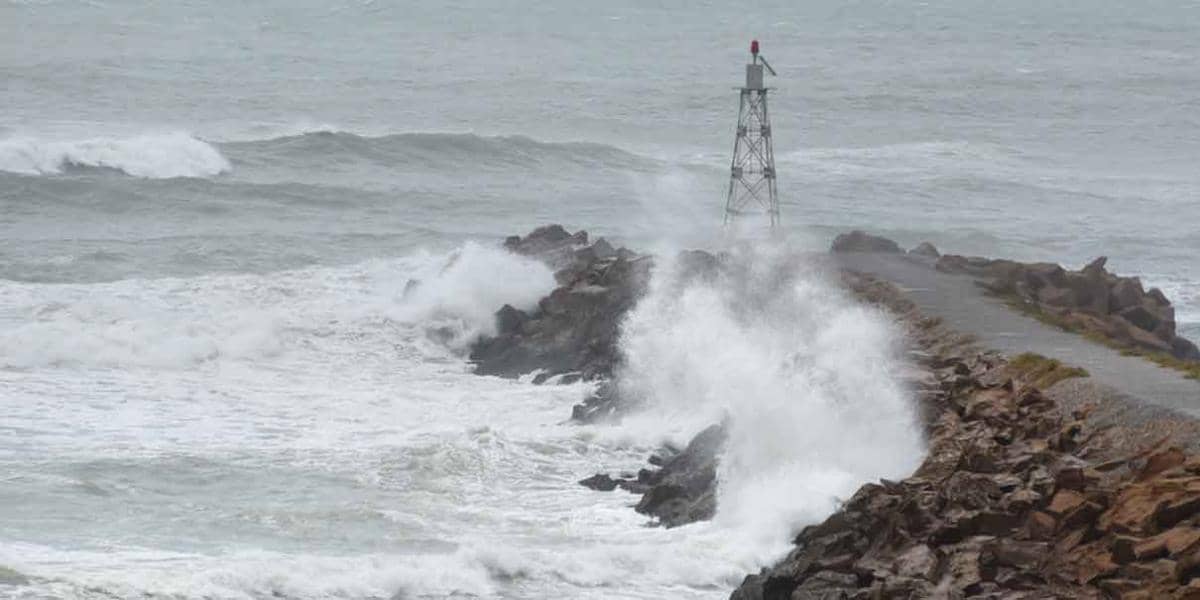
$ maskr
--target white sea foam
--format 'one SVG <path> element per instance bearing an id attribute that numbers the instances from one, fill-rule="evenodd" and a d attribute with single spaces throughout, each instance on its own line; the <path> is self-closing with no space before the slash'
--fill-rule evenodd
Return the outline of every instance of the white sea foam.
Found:
<path id="1" fill-rule="evenodd" d="M 553 286 L 553 274 L 541 263 L 480 244 L 469 243 L 447 254 L 420 252 L 401 259 L 372 261 L 348 268 L 315 268 L 277 273 L 266 279 L 256 275 L 211 275 L 192 279 L 133 280 L 87 285 L 10 284 L 6 303 L 0 304 L 0 318 L 8 317 L 15 325 L 0 329 L 0 367 L 24 369 L 59 366 L 189 368 L 211 361 L 272 358 L 310 333 L 353 324 L 380 329 L 400 327 L 411 333 L 409 342 L 435 356 L 464 351 L 473 340 L 494 330 L 496 308 L 507 303 L 528 310 Z"/>
<path id="2" fill-rule="evenodd" d="M 756 563 L 784 550 L 799 526 L 821 520 L 862 483 L 884 477 L 904 477 L 916 466 L 922 454 L 922 441 L 907 390 L 898 383 L 897 335 L 886 317 L 847 298 L 800 258 L 779 248 L 742 249 L 730 255 L 732 275 L 712 281 L 679 281 L 678 264 L 661 265 L 649 295 L 632 313 L 624 329 L 622 345 L 627 357 L 625 392 L 642 398 L 648 405 L 647 412 L 630 420 L 627 426 L 645 431 L 665 426 L 677 444 L 702 427 L 725 420 L 730 438 L 720 463 L 717 526 Z"/>
<path id="3" fill-rule="evenodd" d="M 493 334 L 495 329 L 495 313 L 498 307 L 508 304 L 526 310 L 534 308 L 540 298 L 554 288 L 554 275 L 543 263 L 469 241 L 459 249 L 443 257 L 428 257 L 415 267 L 406 283 L 401 302 L 394 304 L 387 314 L 400 322 L 421 325 L 428 328 L 440 328 L 445 340 L 459 351 L 480 336 Z"/>
<path id="4" fill-rule="evenodd" d="M 77 166 L 115 169 L 132 176 L 153 179 L 180 177 L 211 177 L 231 169 L 230 162 L 212 145 L 183 132 L 67 141 L 47 140 L 30 137 L 0 138 L 0 170 L 31 175 L 58 174 L 68 167 Z"/>
<path id="5" fill-rule="evenodd" d="M 64 497 L 103 512 L 115 504 L 135 506 L 108 529 L 102 523 L 72 532 L 80 546 L 66 551 L 0 540 L 0 563 L 31 578 L 38 593 L 66 597 L 365 598 L 466 596 L 528 598 L 724 597 L 743 575 L 776 558 L 797 526 L 820 519 L 864 480 L 904 474 L 921 451 L 903 391 L 891 380 L 892 334 L 881 316 L 854 306 L 808 273 L 785 275 L 793 265 L 785 255 L 746 253 L 735 258 L 745 274 L 729 281 L 680 283 L 669 260 L 661 265 L 648 298 L 633 313 L 623 335 L 631 386 L 653 402 L 652 409 L 618 427 L 566 425 L 561 420 L 587 386 L 538 386 L 468 375 L 460 359 L 469 340 L 494 328 L 494 308 L 505 303 L 529 309 L 554 283 L 547 267 L 486 245 L 469 244 L 449 253 L 419 252 L 402 258 L 274 273 L 69 285 L 12 284 L 0 308 L 0 359 L 0 381 L 13 383 L 11 425 L 24 433 L 21 444 L 0 448 L 23 465 L 31 452 L 57 461 L 15 483 L 52 507 Z M 573 483 L 597 470 L 636 470 L 665 433 L 681 443 L 697 430 L 723 418 L 730 423 L 730 444 L 723 458 L 717 520 L 672 530 L 646 528 L 624 493 L 598 494 Z M 427 552 L 380 550 L 377 544 L 412 538 L 438 540 Z M 206 548 L 194 553 L 158 547 L 154 530 Z M 116 531 L 140 547 L 87 550 Z M 186 499 L 185 506 L 157 500 L 159 488 Z M 226 545 L 233 528 L 259 541 Z M 313 550 L 293 551 L 298 538 Z"/>

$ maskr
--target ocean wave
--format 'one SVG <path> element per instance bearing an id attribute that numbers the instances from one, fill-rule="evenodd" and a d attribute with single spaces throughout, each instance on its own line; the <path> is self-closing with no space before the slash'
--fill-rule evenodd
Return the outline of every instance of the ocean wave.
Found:
<path id="1" fill-rule="evenodd" d="M 488 136 L 469 133 L 400 133 L 372 137 L 336 130 L 321 130 L 254 141 L 228 142 L 220 146 L 243 160 L 252 161 L 266 157 L 297 159 L 316 157 L 329 162 L 348 158 L 393 164 L 414 164 L 452 167 L 462 169 L 484 166 L 517 166 L 534 165 L 550 162 L 563 162 L 592 167 L 612 166 L 627 167 L 646 162 L 646 158 L 614 146 L 592 142 L 548 142 L 521 135 Z"/>
<path id="2" fill-rule="evenodd" d="M 163 134 L 147 134 L 129 137 L 98 138 L 69 141 L 50 141 L 29 137 L 19 137 L 0 140 L 0 171 L 31 175 L 58 174 L 73 167 L 114 169 L 135 177 L 158 179 L 181 177 L 211 177 L 231 169 L 230 163 L 215 146 L 185 133 L 176 132 Z"/>
<path id="3" fill-rule="evenodd" d="M 479 335 L 494 333 L 496 307 L 508 304 L 530 310 L 554 283 L 551 271 L 540 263 L 499 249 L 470 242 L 446 254 L 417 253 L 398 259 L 382 259 L 351 266 L 307 268 L 261 275 L 209 275 L 185 279 L 127 280 L 91 285 L 11 284 L 10 305 L 0 305 L 0 320 L 8 313 L 35 317 L 0 332 L 0 369 L 95 368 L 193 369 L 200 365 L 275 359 L 290 349 L 326 336 L 316 331 L 336 322 L 340 333 L 354 337 L 355 348 L 364 344 L 362 331 L 387 332 L 386 346 L 438 358 L 460 356 Z M 120 260 L 120 254 L 104 251 L 87 254 L 87 260 Z"/>

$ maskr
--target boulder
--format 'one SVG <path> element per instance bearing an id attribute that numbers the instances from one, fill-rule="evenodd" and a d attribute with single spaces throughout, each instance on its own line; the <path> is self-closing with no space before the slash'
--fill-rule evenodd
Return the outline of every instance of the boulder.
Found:
<path id="1" fill-rule="evenodd" d="M 1043 304 L 1056 307 L 1067 308 L 1073 308 L 1079 305 L 1078 297 L 1074 289 L 1064 287 L 1060 288 L 1053 285 L 1045 285 L 1037 291 L 1037 300 Z"/>
<path id="2" fill-rule="evenodd" d="M 901 249 L 897 243 L 887 238 L 871 235 L 858 230 L 838 235 L 834 240 L 831 247 L 831 251 L 837 253 L 902 253 Z"/>
<path id="3" fill-rule="evenodd" d="M 935 264 L 935 268 L 939 271 L 950 273 L 963 273 L 967 272 L 968 266 L 968 261 L 966 257 L 958 255 L 942 255 Z"/>
<path id="4" fill-rule="evenodd" d="M 1144 306 L 1139 304 L 1125 308 L 1118 313 L 1121 317 L 1135 326 L 1145 331 L 1154 332 L 1158 327 L 1160 323 L 1159 317 L 1153 314 Z"/>
<path id="5" fill-rule="evenodd" d="M 1105 268 L 1108 258 L 1105 256 L 1101 256 L 1088 263 L 1080 272 L 1086 275 L 1100 275 L 1102 276 L 1106 274 Z"/>
<path id="6" fill-rule="evenodd" d="M 1174 337 L 1170 343 L 1170 352 L 1174 357 L 1185 360 L 1200 361 L 1200 349 L 1192 342 L 1182 337 Z"/>
<path id="7" fill-rule="evenodd" d="M 1155 287 L 1150 289 L 1146 294 L 1149 299 L 1159 306 L 1170 306 L 1170 302 L 1159 288 Z"/>
<path id="8" fill-rule="evenodd" d="M 935 259 L 940 258 L 941 254 L 933 244 L 927 241 L 921 243 L 909 251 L 909 254 Z"/>
<path id="9" fill-rule="evenodd" d="M 1058 264 L 1050 263 L 1035 263 L 1027 265 L 1020 265 L 1014 262 L 1024 274 L 1026 282 L 1032 290 L 1037 291 L 1044 287 L 1055 287 L 1062 288 L 1068 286 L 1067 278 L 1065 269 Z"/>
<path id="10" fill-rule="evenodd" d="M 579 247 L 587 241 L 587 232 L 569 233 L 560 226 L 553 225 L 536 229 L 526 237 L 506 240 L 505 246 L 512 251 L 537 258 L 558 269 L 555 276 L 559 286 L 539 302 L 537 310 L 528 314 L 511 307 L 503 307 L 497 314 L 497 335 L 478 339 L 471 347 L 470 357 L 478 374 L 517 377 L 538 370 L 542 371 L 538 384 L 556 375 L 569 375 L 571 379 L 597 380 L 610 377 L 620 359 L 618 348 L 619 328 L 624 316 L 647 289 L 652 263 L 648 258 L 627 259 L 602 239 L 590 246 Z M 595 417 L 610 413 L 616 404 L 606 398 L 585 409 L 582 414 Z"/>
<path id="11" fill-rule="evenodd" d="M 560 225 L 555 224 L 537 228 L 525 237 L 510 236 L 505 239 L 504 247 L 514 253 L 537 258 L 556 268 L 560 268 L 570 263 L 573 258 L 573 250 L 580 246 L 586 246 L 588 239 L 588 233 L 582 230 L 572 234 Z"/>
<path id="12" fill-rule="evenodd" d="M 496 314 L 496 326 L 498 334 L 513 334 L 519 332 L 523 324 L 530 319 L 525 312 L 506 304 Z"/>
<path id="13" fill-rule="evenodd" d="M 598 260 L 603 260 L 615 257 L 617 253 L 616 250 L 605 238 L 601 237 L 594 242 L 591 247 L 593 253 Z"/>
<path id="14" fill-rule="evenodd" d="M 1134 277 L 1132 278 L 1119 278 L 1116 283 L 1112 286 L 1110 299 L 1111 309 L 1114 313 L 1128 308 L 1141 305 L 1145 294 L 1140 279 Z"/>
<path id="15" fill-rule="evenodd" d="M 1096 268 L 1090 265 L 1079 273 L 1067 273 L 1066 280 L 1067 284 L 1075 293 L 1078 308 L 1101 316 L 1109 314 L 1110 308 L 1109 288 L 1107 277 L 1102 268 Z"/>
<path id="16" fill-rule="evenodd" d="M 659 524 L 669 528 L 711 518 L 716 508 L 716 468 L 718 456 L 726 440 L 726 432 L 723 425 L 714 425 L 702 431 L 693 438 L 685 449 L 671 458 L 657 471 L 649 473 L 645 478 L 650 486 L 634 509 L 640 513 L 656 517 Z"/>
<path id="17" fill-rule="evenodd" d="M 612 491 L 616 489 L 618 485 L 618 480 L 614 479 L 610 476 L 606 474 L 597 474 L 579 481 L 579 484 L 590 489 L 601 491 Z"/>

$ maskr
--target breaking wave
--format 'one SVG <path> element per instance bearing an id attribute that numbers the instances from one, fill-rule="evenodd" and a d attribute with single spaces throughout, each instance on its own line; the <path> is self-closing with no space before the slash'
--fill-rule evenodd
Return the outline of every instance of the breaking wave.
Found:
<path id="1" fill-rule="evenodd" d="M 660 267 L 648 296 L 633 310 L 624 328 L 622 346 L 627 358 L 623 391 L 641 399 L 649 408 L 626 426 L 651 430 L 662 427 L 675 433 L 675 444 L 711 423 L 726 422 L 728 443 L 720 460 L 717 515 L 714 523 L 762 563 L 777 557 L 800 527 L 823 519 L 864 482 L 907 476 L 923 456 L 923 442 L 910 394 L 901 377 L 900 335 L 886 316 L 847 297 L 802 257 L 778 248 L 740 249 L 726 255 L 727 269 L 715 278 L 683 278 L 687 270 L 670 263 Z"/>
<path id="2" fill-rule="evenodd" d="M 210 177 L 229 170 L 231 165 L 216 147 L 185 133 L 176 132 L 163 134 L 149 134 L 119 138 L 100 138 L 72 141 L 49 141 L 26 137 L 11 138 L 0 140 L 0 170 L 29 175 L 57 174 L 73 167 L 114 169 L 135 177 L 158 179 L 181 177 Z"/>
<path id="3" fill-rule="evenodd" d="M 7 302 L 0 302 L 0 321 L 9 314 L 26 314 L 28 321 L 0 331 L 0 369 L 26 369 L 71 367 L 187 369 L 206 363 L 268 359 L 328 335 L 314 324 L 314 315 L 322 315 L 328 322 L 380 330 L 403 329 L 405 342 L 429 354 L 462 353 L 478 336 L 494 332 L 496 306 L 510 304 L 529 310 L 554 284 L 552 272 L 541 263 L 497 249 L 470 242 L 448 253 L 419 252 L 397 259 L 378 260 L 345 267 L 317 267 L 259 275 L 209 275 L 187 279 L 127 280 L 89 285 L 10 284 Z"/>

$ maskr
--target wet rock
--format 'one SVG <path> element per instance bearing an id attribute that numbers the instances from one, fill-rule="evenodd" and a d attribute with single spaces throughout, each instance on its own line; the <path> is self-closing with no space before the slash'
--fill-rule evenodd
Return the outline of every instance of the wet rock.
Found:
<path id="1" fill-rule="evenodd" d="M 536 311 L 526 314 L 511 307 L 503 307 L 497 314 L 497 336 L 479 339 L 472 347 L 470 357 L 478 374 L 515 377 L 541 369 L 540 381 L 559 375 L 569 375 L 574 379 L 596 380 L 611 377 L 619 360 L 617 345 L 621 319 L 645 291 L 653 264 L 648 258 L 621 258 L 604 239 L 588 247 L 586 232 L 569 233 L 559 225 L 537 228 L 526 237 L 509 238 L 504 244 L 511 251 L 540 259 L 557 268 L 556 279 L 561 285 L 540 301 Z"/>
<path id="2" fill-rule="evenodd" d="M 1154 332 L 1160 323 L 1159 317 L 1152 313 L 1144 306 L 1139 304 L 1121 310 L 1118 314 L 1123 318 L 1135 326 L 1145 331 Z"/>
<path id="3" fill-rule="evenodd" d="M 844 253 L 854 252 L 873 253 L 902 253 L 901 249 L 897 243 L 889 239 L 872 235 L 857 230 L 846 234 L 838 235 L 834 240 L 831 247 L 831 252 Z"/>
<path id="4" fill-rule="evenodd" d="M 1200 361 L 1200 349 L 1191 341 L 1181 337 L 1176 337 L 1171 340 L 1171 354 L 1178 358 L 1186 360 Z"/>
<path id="5" fill-rule="evenodd" d="M 941 254 L 933 244 L 927 241 L 921 243 L 909 251 L 909 254 L 935 259 L 940 258 Z"/>
<path id="6" fill-rule="evenodd" d="M 1111 289 L 1111 303 L 1113 311 L 1121 311 L 1128 308 L 1139 306 L 1145 294 L 1140 279 L 1136 278 L 1121 278 Z"/>
<path id="7" fill-rule="evenodd" d="M 1106 452 L 1079 411 L 1065 415 L 1050 398 L 1036 390 L 1035 376 L 1004 366 L 1003 361 L 978 360 L 969 364 L 960 351 L 949 352 L 945 337 L 952 334 L 939 325 L 921 325 L 909 329 L 942 393 L 919 396 L 936 415 L 926 419 L 930 448 L 923 464 L 907 480 L 865 484 L 822 523 L 805 528 L 795 539 L 795 547 L 781 562 L 747 579 L 733 598 L 1066 598 L 1071 599 L 1200 597 L 1200 459 L 1174 447 L 1152 448 L 1130 457 L 1094 462 L 1089 457 Z M 852 290 L 897 312 L 906 324 L 923 323 L 913 307 L 859 276 L 844 278 Z M 1039 290 L 1053 285 L 1054 269 L 1039 269 Z M 1099 260 L 1087 268 L 1097 273 L 1104 265 Z"/>
<path id="8" fill-rule="evenodd" d="M 610 476 L 606 474 L 597 474 L 579 481 L 579 484 L 590 489 L 601 491 L 614 491 L 618 486 L 618 480 L 614 479 Z"/>
<path id="9" fill-rule="evenodd" d="M 523 324 L 529 320 L 529 316 L 525 312 L 506 304 L 496 314 L 496 326 L 499 334 L 514 334 L 520 331 Z"/>
<path id="10" fill-rule="evenodd" d="M 656 517 L 662 526 L 673 527 L 711 518 L 716 508 L 716 469 L 718 456 L 726 438 L 725 427 L 714 425 L 697 434 L 683 451 L 667 460 L 658 471 L 649 473 L 645 478 L 650 485 L 635 509 L 640 513 Z"/>

